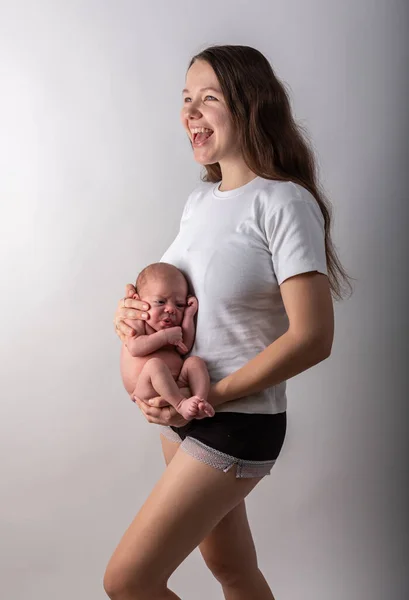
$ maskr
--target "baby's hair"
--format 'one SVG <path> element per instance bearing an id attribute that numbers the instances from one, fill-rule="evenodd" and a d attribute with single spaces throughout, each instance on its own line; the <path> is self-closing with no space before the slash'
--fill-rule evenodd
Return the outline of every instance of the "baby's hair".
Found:
<path id="1" fill-rule="evenodd" d="M 184 274 L 178 269 L 175 266 L 168 263 L 158 262 L 149 265 L 142 270 L 139 274 L 136 280 L 135 286 L 136 292 L 139 296 L 141 290 L 146 284 L 149 279 L 152 279 L 169 276 L 176 277 L 182 277 L 185 281 L 188 289 L 189 285 Z"/>

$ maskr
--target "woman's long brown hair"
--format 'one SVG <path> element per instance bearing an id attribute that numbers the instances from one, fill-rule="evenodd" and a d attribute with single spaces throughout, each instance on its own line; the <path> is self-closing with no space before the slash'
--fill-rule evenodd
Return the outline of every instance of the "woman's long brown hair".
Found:
<path id="1" fill-rule="evenodd" d="M 291 181 L 304 187 L 312 194 L 320 206 L 325 222 L 325 243 L 329 282 L 333 298 L 340 301 L 348 292 L 352 293 L 351 279 L 343 268 L 331 239 L 332 209 L 318 180 L 314 153 L 305 131 L 296 123 L 292 114 L 289 97 L 284 86 L 277 78 L 270 63 L 262 53 L 252 47 L 232 45 L 210 46 L 192 58 L 189 67 L 197 60 L 206 61 L 213 69 L 218 79 L 238 135 L 244 159 L 250 170 L 262 178 L 274 180 Z M 222 175 L 219 163 L 205 165 L 204 181 L 215 183 L 221 181 Z"/>

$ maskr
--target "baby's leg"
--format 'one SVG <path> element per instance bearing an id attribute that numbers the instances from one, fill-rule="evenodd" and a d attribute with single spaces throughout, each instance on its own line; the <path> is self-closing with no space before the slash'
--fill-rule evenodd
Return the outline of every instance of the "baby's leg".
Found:
<path id="1" fill-rule="evenodd" d="M 159 358 L 152 358 L 146 362 L 138 378 L 133 394 L 143 400 L 148 400 L 157 396 L 163 396 L 172 406 L 176 406 L 184 397 L 179 388 L 169 368 L 164 361 Z"/>
<path id="2" fill-rule="evenodd" d="M 169 368 L 163 360 L 159 358 L 153 358 L 146 362 L 138 378 L 133 394 L 143 400 L 147 400 L 153 397 L 161 396 L 165 399 L 187 420 L 191 420 L 197 413 L 197 405 L 201 398 L 193 397 L 187 400 L 174 378 Z"/>
<path id="3" fill-rule="evenodd" d="M 188 398 L 187 401 L 191 401 L 195 398 L 197 408 L 194 418 L 199 419 L 214 416 L 214 409 L 207 400 L 210 388 L 210 379 L 205 362 L 201 358 L 194 356 L 190 356 L 184 363 L 178 379 L 178 385 L 183 387 L 188 385 L 193 395 L 192 398 Z"/>

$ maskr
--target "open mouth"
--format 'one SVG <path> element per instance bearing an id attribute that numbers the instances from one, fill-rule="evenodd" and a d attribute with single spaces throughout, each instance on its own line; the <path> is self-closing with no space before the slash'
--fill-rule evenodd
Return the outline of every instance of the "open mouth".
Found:
<path id="1" fill-rule="evenodd" d="M 163 319 L 162 318 L 161 323 L 164 327 L 171 327 L 173 324 L 171 320 L 169 319 Z"/>
<path id="2" fill-rule="evenodd" d="M 203 130 L 197 132 L 193 130 L 193 136 L 192 140 L 193 146 L 197 147 L 202 146 L 206 143 L 213 134 L 213 130 L 207 129 L 201 129 Z"/>

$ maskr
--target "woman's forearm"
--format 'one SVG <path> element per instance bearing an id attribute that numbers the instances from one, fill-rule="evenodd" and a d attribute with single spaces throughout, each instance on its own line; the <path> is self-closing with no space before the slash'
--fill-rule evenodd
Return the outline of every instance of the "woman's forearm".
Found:
<path id="1" fill-rule="evenodd" d="M 242 367 L 229 375 L 212 386 L 208 400 L 214 406 L 233 400 L 257 393 L 267 388 L 278 384 L 304 371 L 327 358 L 331 354 L 327 343 L 320 339 L 300 339 L 289 330 Z"/>

